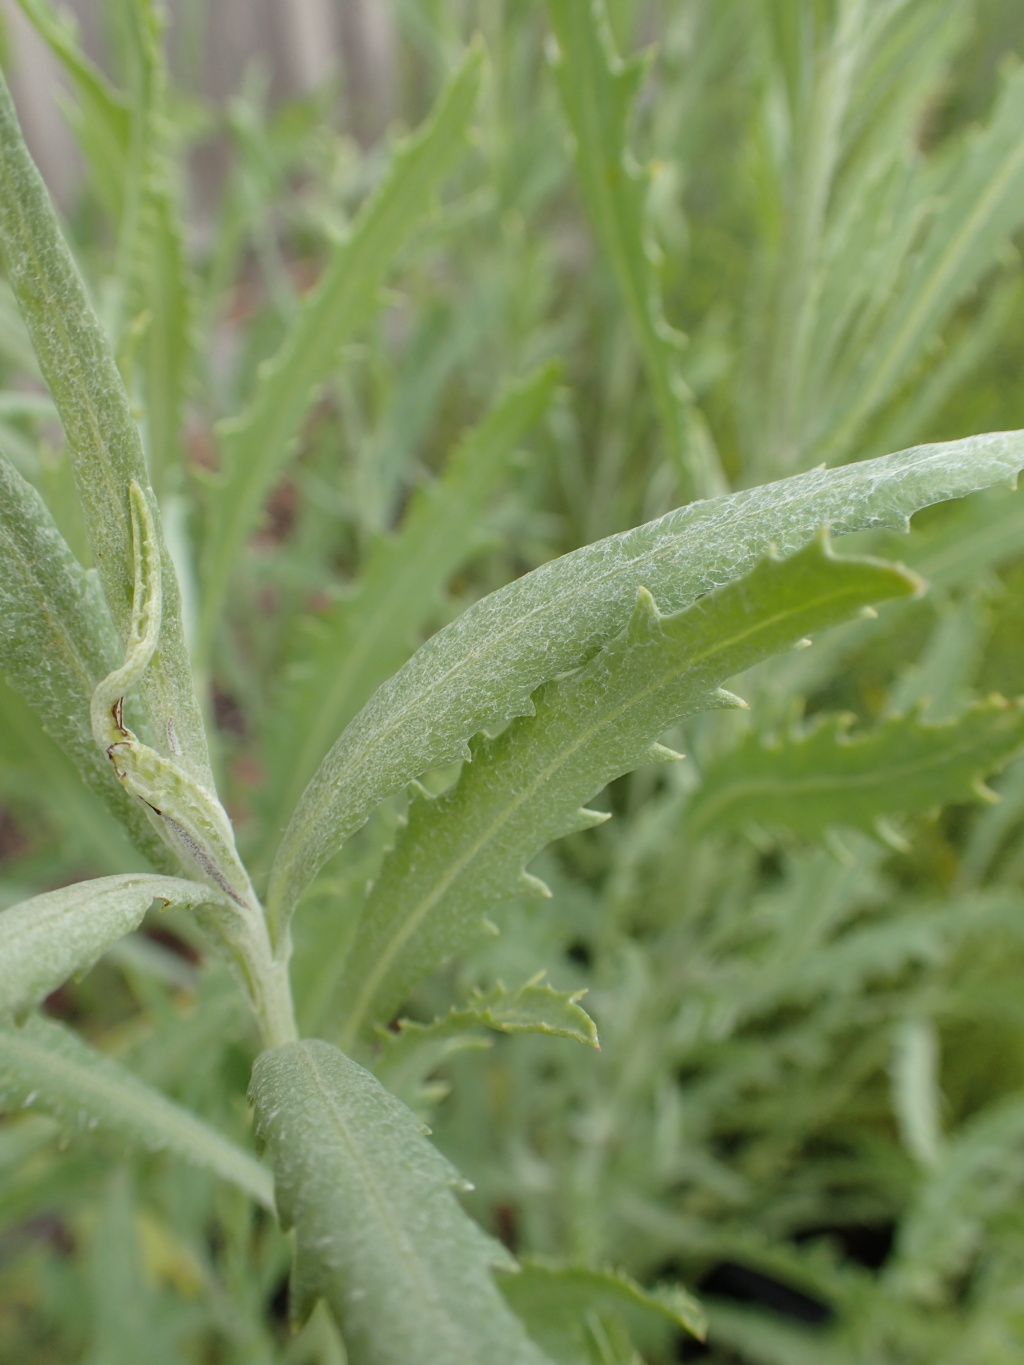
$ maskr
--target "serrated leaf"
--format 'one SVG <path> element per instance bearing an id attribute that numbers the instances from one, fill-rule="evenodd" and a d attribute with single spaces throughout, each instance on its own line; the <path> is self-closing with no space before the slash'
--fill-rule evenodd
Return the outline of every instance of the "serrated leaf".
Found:
<path id="1" fill-rule="evenodd" d="M 535 697 L 535 714 L 516 720 L 494 740 L 478 740 L 455 788 L 438 799 L 415 800 L 406 825 L 373 886 L 338 991 L 349 1012 L 344 1036 L 350 1040 L 370 1021 L 386 1019 L 411 986 L 482 931 L 486 909 L 518 893 L 543 888 L 523 870 L 550 840 L 603 821 L 583 804 L 615 778 L 646 762 L 672 756 L 655 741 L 672 722 L 698 711 L 737 703 L 717 686 L 724 679 L 793 644 L 812 631 L 849 618 L 867 603 L 913 594 L 919 582 L 904 571 L 871 559 L 835 559 L 821 538 L 787 560 L 765 559 L 743 578 L 708 595 L 683 612 L 664 617 L 642 589 L 628 628 L 577 673 L 545 685 Z"/>
<path id="2" fill-rule="evenodd" d="M 134 842 L 156 866 L 173 873 L 179 867 L 153 829 L 142 808 L 128 797 L 114 776 L 109 762 L 94 741 L 90 724 L 90 703 L 97 683 L 116 666 L 120 649 L 109 613 L 95 577 L 85 572 L 64 540 L 40 495 L 0 456 L 0 665 L 10 685 L 36 710 L 44 728 L 76 766 L 83 779 L 129 831 Z M 32 745 L 31 733 L 24 734 L 23 743 Z"/>
<path id="3" fill-rule="evenodd" d="M 80 883 L 25 900 L 0 913 L 0 1016 L 20 1013 L 37 1004 L 73 974 L 84 974 L 112 944 L 136 928 L 155 899 L 162 901 L 166 907 L 190 908 L 207 903 L 216 896 L 209 888 L 183 879 L 143 875 L 118 875 Z"/>
<path id="4" fill-rule="evenodd" d="M 928 812 L 949 803 L 978 800 L 982 778 L 1002 767 L 1024 744 L 1024 705 L 996 698 L 974 705 L 954 720 L 929 724 L 917 714 L 890 717 L 864 736 L 849 737 L 850 716 L 832 716 L 803 733 L 774 745 L 753 734 L 707 769 L 689 808 L 688 823 L 693 835 L 754 824 L 787 829 L 806 838 L 818 837 L 831 826 L 843 825 L 871 831 L 880 817 Z"/>
<path id="5" fill-rule="evenodd" d="M 542 982 L 543 973 L 517 990 L 508 992 L 501 983 L 487 992 L 475 991 L 466 1005 L 453 1007 L 448 1014 L 426 1024 L 400 1019 L 397 1029 L 378 1029 L 379 1054 L 374 1059 L 374 1070 L 389 1090 L 427 1118 L 433 1105 L 449 1092 L 447 1082 L 428 1079 L 442 1061 L 457 1052 L 488 1047 L 490 1043 L 483 1030 L 513 1034 L 536 1033 L 570 1038 L 599 1049 L 595 1023 L 577 1003 L 586 992 L 563 993 Z"/>
<path id="6" fill-rule="evenodd" d="M 70 1135 L 96 1131 L 110 1132 L 150 1151 L 167 1151 L 238 1186 L 253 1199 L 267 1207 L 272 1207 L 271 1185 L 265 1170 L 247 1153 L 185 1109 L 144 1083 L 112 1058 L 98 1052 L 61 1025 L 33 1015 L 21 1028 L 0 1026 L 0 1110 L 36 1109 L 53 1115 Z"/>
<path id="7" fill-rule="evenodd" d="M 678 1285 L 663 1285 L 647 1290 L 622 1271 L 603 1270 L 583 1265 L 560 1264 L 538 1259 L 525 1260 L 518 1275 L 501 1279 L 502 1291 L 535 1338 L 560 1365 L 590 1365 L 595 1358 L 589 1349 L 588 1326 L 594 1319 L 617 1319 L 642 1350 L 652 1338 L 656 1342 L 681 1330 L 703 1341 L 707 1329 L 706 1318 L 698 1302 Z"/>
<path id="8" fill-rule="evenodd" d="M 624 63 L 616 54 L 603 0 L 548 0 L 548 10 L 558 46 L 553 65 L 562 107 L 571 130 L 580 185 L 597 239 L 613 272 L 638 341 L 668 451 L 686 498 L 712 496 L 727 487 L 709 439 L 697 418 L 678 363 L 683 339 L 670 328 L 664 315 L 647 218 L 648 174 L 638 167 L 628 148 L 629 123 L 645 63 L 639 59 Z"/>
<path id="9" fill-rule="evenodd" d="M 666 612 L 675 612 L 708 591 L 741 575 L 774 545 L 782 555 L 801 548 L 825 525 L 836 535 L 877 526 L 905 528 L 913 511 L 1013 478 L 1024 465 L 1024 434 L 995 433 L 940 445 L 921 446 L 837 470 L 818 470 L 685 508 L 552 561 L 482 599 L 430 639 L 365 705 L 319 766 L 288 825 L 270 876 L 267 911 L 279 937 L 307 884 L 381 801 L 426 771 L 463 757 L 469 736 L 530 710 L 530 694 L 545 680 L 578 665 L 627 622 L 639 587 L 646 587 Z"/>
<path id="10" fill-rule="evenodd" d="M 463 1212 L 452 1191 L 462 1183 L 453 1168 L 426 1140 L 422 1124 L 369 1073 L 327 1043 L 309 1040 L 266 1051 L 256 1061 L 250 1095 L 255 1108 L 257 1134 L 268 1148 L 274 1169 L 277 1206 L 283 1227 L 295 1229 L 296 1249 L 292 1283 L 292 1315 L 303 1321 L 319 1296 L 326 1299 L 342 1330 L 350 1365 L 544 1365 L 545 1358 L 504 1303 L 490 1275 L 491 1268 L 515 1268 L 510 1256 Z"/>
<path id="11" fill-rule="evenodd" d="M 355 591 L 336 603 L 316 625 L 316 635 L 306 655 L 294 661 L 301 675 L 275 709 L 273 741 L 281 775 L 274 827 L 282 827 L 329 745 L 373 692 L 408 656 L 417 633 L 435 611 L 444 585 L 477 544 L 479 522 L 520 440 L 540 418 L 551 399 L 559 369 L 548 365 L 526 379 L 508 386 L 483 421 L 460 441 L 438 481 L 417 490 L 397 534 L 381 537 L 372 545 Z"/>
<path id="12" fill-rule="evenodd" d="M 433 206 L 435 194 L 464 147 L 477 102 L 483 63 L 483 50 L 476 44 L 451 79 L 426 124 L 396 150 L 386 176 L 358 217 L 349 236 L 338 246 L 319 284 L 304 302 L 277 354 L 261 369 L 255 393 L 245 411 L 223 428 L 224 480 L 212 496 L 205 551 L 204 594 L 201 633 L 207 647 L 220 611 L 230 574 L 247 535 L 257 526 L 263 502 L 287 457 L 312 399 L 333 370 L 340 347 L 378 311 L 380 290 L 395 258 Z"/>
<path id="13" fill-rule="evenodd" d="M 110 612 L 123 640 L 129 637 L 134 583 L 129 487 L 133 480 L 148 491 L 149 482 L 140 435 L 106 335 L 90 303 L 83 282 L 62 235 L 47 190 L 27 150 L 6 83 L 0 77 L 0 248 L 9 280 L 33 342 L 41 370 L 59 412 L 92 549 Z M 167 723 L 172 722 L 183 764 L 200 783 L 213 789 L 205 734 L 184 634 L 177 579 L 172 561 L 160 536 L 164 584 L 164 602 L 159 647 L 139 687 L 157 747 L 168 756 Z"/>
<path id="14" fill-rule="evenodd" d="M 530 695 L 542 682 L 578 665 L 627 622 L 639 587 L 646 586 L 665 611 L 676 611 L 748 570 L 772 545 L 786 555 L 806 544 L 826 524 L 835 535 L 880 525 L 904 530 L 909 516 L 922 507 L 1013 478 L 1024 463 L 1024 435 L 1005 433 L 922 447 L 836 470 L 816 470 L 772 484 L 680 509 L 644 526 L 606 539 L 549 563 L 478 602 L 428 641 L 371 699 L 336 742 L 304 792 L 278 850 L 269 886 L 268 911 L 279 939 L 302 892 L 319 870 L 383 799 L 423 773 L 463 757 L 469 736 L 529 711 Z"/>
<path id="15" fill-rule="evenodd" d="M 595 1048 L 599 1047 L 596 1028 L 592 1019 L 577 1003 L 587 992 L 561 993 L 538 977 L 511 992 L 500 983 L 487 992 L 475 990 L 466 1005 L 453 1007 L 446 1015 L 427 1024 L 402 1019 L 396 1032 L 381 1030 L 384 1066 L 401 1065 L 412 1053 L 480 1028 L 513 1034 L 536 1033 L 571 1038 Z"/>

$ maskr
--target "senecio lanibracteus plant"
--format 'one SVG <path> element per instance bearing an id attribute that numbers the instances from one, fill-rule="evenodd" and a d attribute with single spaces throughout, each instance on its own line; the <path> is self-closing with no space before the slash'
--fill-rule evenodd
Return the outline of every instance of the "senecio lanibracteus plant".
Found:
<path id="1" fill-rule="evenodd" d="M 483 73 L 483 51 L 471 49 L 424 126 L 406 142 L 264 368 L 244 409 L 221 427 L 220 474 L 210 487 L 197 628 L 188 641 L 177 567 L 167 545 L 156 484 L 158 368 L 149 371 L 146 450 L 135 410 L 0 81 L 0 243 L 7 276 L 63 427 L 92 562 L 83 568 L 35 488 L 0 458 L 0 645 L 4 674 L 155 870 L 91 879 L 25 900 L 0 913 L 0 1104 L 49 1113 L 67 1131 L 98 1129 L 210 1172 L 292 1231 L 291 1317 L 300 1324 L 325 1300 L 352 1365 L 511 1365 L 635 1358 L 631 1344 L 668 1329 L 703 1333 L 701 1309 L 678 1284 L 649 1289 L 599 1264 L 517 1261 L 461 1208 L 462 1178 L 432 1145 L 421 1121 L 374 1073 L 383 1050 L 390 1061 L 479 1031 L 544 1032 L 595 1044 L 597 1034 L 576 993 L 559 993 L 535 977 L 515 991 L 496 985 L 434 1022 L 386 1031 L 414 987 L 488 931 L 487 913 L 512 897 L 548 894 L 526 868 L 550 842 L 608 819 L 586 805 L 609 783 L 642 765 L 680 760 L 658 741 L 682 718 L 745 703 L 722 685 L 755 665 L 892 600 L 920 595 L 926 584 L 899 564 L 833 552 L 830 538 L 873 528 L 905 529 L 918 509 L 1014 479 L 1024 463 L 1024 432 L 999 433 L 928 446 L 728 493 L 675 371 L 675 352 L 655 302 L 643 236 L 643 191 L 623 156 L 631 77 L 613 64 L 586 8 L 559 0 L 549 8 L 562 55 L 557 74 L 587 203 L 616 265 L 658 412 L 692 503 L 548 563 L 476 602 L 427 641 L 320 750 L 317 737 L 331 708 L 313 696 L 272 861 L 247 869 L 216 787 L 204 719 L 204 679 L 235 566 L 316 393 L 374 304 L 394 255 L 417 227 L 468 137 Z M 186 913 L 231 965 L 262 1042 L 249 1085 L 254 1137 L 266 1162 L 38 1007 L 138 927 L 154 904 Z M 321 871 L 382 803 L 410 788 L 410 806 L 357 917 L 346 918 L 347 954 L 336 988 L 336 1043 L 300 1036 L 289 976 L 292 920 Z M 902 808 L 927 809 L 944 776 L 954 796 L 1020 747 L 1019 713 L 995 704 L 930 763 Z M 738 747 L 694 801 L 694 831 L 739 821 L 772 755 L 762 746 Z M 510 387 L 463 452 L 467 482 L 480 449 L 512 446 L 548 403 L 556 375 L 548 368 Z M 849 751 L 867 787 L 913 736 L 905 726 Z M 142 238 L 167 224 L 159 157 L 150 145 L 138 212 Z M 821 793 L 801 803 L 799 781 L 790 788 L 790 826 L 829 824 Z M 805 749 L 842 742 L 825 726 L 776 761 L 812 768 Z M 608 120 L 604 143 L 587 142 L 588 99 L 594 93 Z M 418 784 L 427 773 L 461 762 L 460 776 L 438 796 Z M 613 192 L 599 152 L 624 169 Z"/>

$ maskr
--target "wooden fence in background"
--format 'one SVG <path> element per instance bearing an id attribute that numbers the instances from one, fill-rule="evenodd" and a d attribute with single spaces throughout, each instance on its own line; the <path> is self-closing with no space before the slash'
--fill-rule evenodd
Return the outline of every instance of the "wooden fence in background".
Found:
<path id="1" fill-rule="evenodd" d="M 210 99 L 220 102 L 237 90 L 250 63 L 258 60 L 268 72 L 274 95 L 309 91 L 339 72 L 349 108 L 360 110 L 357 132 L 372 136 L 385 126 L 394 106 L 396 41 L 393 14 L 386 0 L 168 0 L 169 40 L 181 76 Z M 8 43 L 11 84 L 30 146 L 55 197 L 64 206 L 72 200 L 82 172 L 80 162 L 60 106 L 61 92 L 67 88 L 57 64 L 13 0 L 0 0 L 0 8 Z M 87 51 L 103 66 L 102 0 L 56 0 L 76 15 Z"/>

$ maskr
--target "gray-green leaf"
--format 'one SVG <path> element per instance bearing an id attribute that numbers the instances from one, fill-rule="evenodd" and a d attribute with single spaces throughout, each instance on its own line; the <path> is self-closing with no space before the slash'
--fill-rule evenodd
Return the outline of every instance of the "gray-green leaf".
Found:
<path id="1" fill-rule="evenodd" d="M 208 887 L 180 879 L 138 874 L 110 876 L 76 884 L 31 898 L 0 913 L 0 1016 L 20 1013 L 40 1002 L 73 974 L 83 975 L 99 958 L 106 949 L 136 928 L 155 899 L 167 906 L 191 908 L 217 897 Z"/>
<path id="2" fill-rule="evenodd" d="M 178 871 L 176 862 L 153 829 L 140 804 L 130 799 L 113 775 L 110 763 L 95 743 L 90 724 L 90 703 L 97 683 L 116 666 L 121 648 L 96 578 L 85 572 L 66 543 L 37 491 L 0 456 L 0 667 L 10 683 L 38 713 L 45 729 L 70 758 L 89 787 L 94 790 L 129 831 L 135 843 L 155 865 L 169 871 Z"/>
<path id="3" fill-rule="evenodd" d="M 474 991 L 465 1005 L 453 1007 L 448 1014 L 426 1024 L 402 1019 L 397 1032 L 381 1031 L 384 1066 L 399 1064 L 422 1048 L 444 1043 L 465 1033 L 483 1028 L 511 1034 L 536 1033 L 571 1038 L 595 1048 L 599 1046 L 595 1024 L 578 1002 L 587 992 L 560 992 L 542 980 L 542 974 L 512 992 L 500 983 L 488 991 Z"/>
<path id="4" fill-rule="evenodd" d="M 369 1022 L 387 1018 L 412 985 L 479 933 L 487 909 L 517 893 L 544 890 L 523 868 L 549 841 L 606 819 L 582 806 L 608 782 L 650 760 L 675 756 L 655 743 L 660 734 L 683 715 L 737 702 L 718 688 L 720 681 L 801 640 L 809 632 L 843 621 L 869 603 L 912 594 L 919 582 L 901 569 L 871 559 L 834 559 L 821 539 L 784 561 L 768 557 L 745 577 L 664 618 L 643 589 L 628 627 L 580 671 L 544 686 L 535 698 L 535 715 L 517 719 L 494 740 L 475 741 L 473 755 L 452 792 L 413 803 L 407 824 L 373 887 L 338 991 L 349 1014 L 344 1038 L 351 1039 Z"/>
<path id="5" fill-rule="evenodd" d="M 132 480 L 148 491 L 149 481 L 140 434 L 108 341 L 61 231 L 49 195 L 26 147 L 6 83 L 0 75 L 0 253 L 45 378 L 59 412 L 92 550 L 111 613 L 123 639 L 129 634 L 134 582 L 129 487 Z M 205 735 L 186 645 L 175 569 L 165 546 L 161 543 L 164 585 L 160 646 L 140 686 L 156 745 L 168 754 L 167 723 L 173 721 L 182 763 L 203 785 L 213 788 Z"/>
<path id="6" fill-rule="evenodd" d="M 701 1305 L 679 1286 L 663 1285 L 647 1290 L 623 1272 L 529 1259 L 518 1275 L 502 1279 L 502 1291 L 537 1339 L 560 1365 L 589 1365 L 595 1358 L 587 1348 L 590 1344 L 588 1328 L 595 1318 L 617 1320 L 639 1347 L 646 1347 L 650 1339 L 684 1331 L 703 1341 L 707 1325 Z"/>
<path id="7" fill-rule="evenodd" d="M 463 1212 L 452 1191 L 461 1183 L 454 1169 L 426 1140 L 421 1122 L 367 1072 L 326 1042 L 309 1040 L 264 1052 L 256 1061 L 250 1095 L 256 1111 L 256 1132 L 269 1149 L 275 1174 L 276 1198 L 282 1226 L 296 1229 L 296 1256 L 292 1284 L 292 1316 L 303 1320 L 318 1297 L 324 1296 L 341 1326 L 350 1365 L 544 1365 L 545 1359 L 505 1304 L 491 1277 L 490 1268 L 514 1268 L 511 1258 Z"/>
<path id="8" fill-rule="evenodd" d="M 270 1208 L 272 1200 L 270 1182 L 265 1171 L 253 1157 L 185 1109 L 144 1083 L 112 1058 L 99 1053 L 61 1025 L 33 1015 L 22 1028 L 0 1027 L 0 1109 L 34 1108 L 53 1115 L 69 1133 L 108 1131 L 150 1151 L 167 1151 L 238 1186 L 256 1201 Z"/>
<path id="9" fill-rule="evenodd" d="M 424 772 L 465 756 L 466 741 L 477 731 L 529 712 L 531 693 L 544 681 L 576 666 L 626 624 L 640 586 L 648 588 L 664 611 L 678 611 L 706 592 L 741 575 L 773 545 L 785 555 L 808 543 L 823 524 L 838 534 L 879 526 L 905 530 L 909 516 L 920 508 L 1013 478 L 1024 465 L 1024 433 L 997 433 L 939 445 L 924 446 L 840 469 L 813 471 L 761 487 L 679 509 L 654 522 L 583 548 L 544 566 L 478 602 L 424 645 L 374 696 L 342 734 L 310 782 L 285 833 L 271 876 L 268 909 L 279 934 L 303 891 L 321 867 L 384 798 Z"/>
<path id="10" fill-rule="evenodd" d="M 1024 744 L 1024 707 L 995 698 L 973 706 L 953 720 L 929 725 L 917 714 L 889 717 L 866 735 L 849 737 L 850 716 L 830 717 L 802 734 L 769 745 L 753 734 L 711 766 L 689 808 L 688 824 L 692 834 L 735 828 L 750 823 L 787 829 L 805 837 L 816 837 L 832 826 L 840 825 L 871 830 L 880 817 L 927 812 L 948 803 L 992 798 L 981 785 L 983 778 L 1002 767 Z"/>

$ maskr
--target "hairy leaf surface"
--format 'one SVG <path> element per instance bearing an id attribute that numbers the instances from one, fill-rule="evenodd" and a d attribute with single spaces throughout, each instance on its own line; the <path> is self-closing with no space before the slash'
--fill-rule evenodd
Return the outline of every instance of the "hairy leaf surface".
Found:
<path id="1" fill-rule="evenodd" d="M 973 706 L 954 720 L 929 725 L 917 714 L 889 717 L 867 734 L 849 737 L 852 716 L 835 716 L 777 744 L 766 744 L 754 734 L 708 769 L 687 813 L 692 833 L 736 828 L 748 823 L 787 828 L 805 837 L 815 837 L 836 824 L 871 830 L 879 817 L 927 812 L 946 804 L 987 798 L 981 779 L 1002 767 L 1024 743 L 1024 707 L 997 698 Z"/>
<path id="2" fill-rule="evenodd" d="M 256 1061 L 250 1095 L 256 1110 L 256 1133 L 269 1149 L 275 1175 L 276 1199 L 282 1226 L 296 1229 L 296 1256 L 292 1282 L 292 1317 L 303 1321 L 319 1296 L 326 1299 L 341 1327 L 351 1365 L 543 1365 L 545 1359 L 504 1304 L 490 1274 L 490 1268 L 515 1268 L 510 1256 L 463 1212 L 452 1191 L 462 1183 L 453 1168 L 426 1140 L 422 1124 L 369 1073 L 327 1043 L 311 1039 L 264 1052 Z"/>
<path id="3" fill-rule="evenodd" d="M 272 872 L 268 908 L 279 934 L 309 880 L 384 798 L 424 772 L 463 756 L 468 738 L 478 731 L 529 711 L 531 693 L 547 679 L 577 665 L 627 622 L 639 586 L 647 587 L 665 612 L 680 610 L 702 594 L 739 576 L 773 545 L 785 555 L 808 543 L 824 523 L 836 534 L 880 526 L 903 529 L 913 511 L 1014 477 L 1024 463 L 1024 435 L 1003 433 L 917 448 L 836 470 L 816 470 L 772 484 L 680 509 L 644 526 L 584 548 L 549 563 L 478 602 L 432 638 L 371 699 L 336 742 L 308 786 L 287 829 Z"/>
<path id="4" fill-rule="evenodd" d="M 121 1064 L 88 1046 L 71 1031 L 54 1022 L 33 1015 L 22 1028 L 0 1027 L 0 1109 L 37 1108 L 54 1116 L 70 1134 L 100 1130 L 110 1132 L 150 1151 L 167 1151 L 238 1186 L 258 1202 L 270 1208 L 273 1200 L 266 1171 L 247 1153 L 185 1109 L 141 1081 Z"/>
<path id="5" fill-rule="evenodd" d="M 59 412 L 92 549 L 108 604 L 122 639 L 129 635 L 133 588 L 133 566 L 129 487 L 133 479 L 146 491 L 150 486 L 140 435 L 111 349 L 59 227 L 47 190 L 26 148 L 6 83 L 0 78 L 0 247 L 9 281 L 27 325 L 44 376 Z M 184 635 L 177 579 L 167 548 L 160 543 L 165 589 L 159 648 L 140 686 L 156 746 L 168 753 L 167 723 L 173 720 L 184 766 L 206 786 L 213 788 L 205 735 Z"/>
<path id="6" fill-rule="evenodd" d="M 246 536 L 256 527 L 264 500 L 287 457 L 312 399 L 333 370 L 339 349 L 377 311 L 381 286 L 396 257 L 432 207 L 438 188 L 464 147 L 479 92 L 483 53 L 475 46 L 449 83 L 428 122 L 396 151 L 386 177 L 362 210 L 349 237 L 338 246 L 320 282 L 302 306 L 278 352 L 262 369 L 254 396 L 245 411 L 223 430 L 224 479 L 211 501 L 206 558 L 202 629 L 206 643 L 218 618 L 231 569 Z"/>
<path id="7" fill-rule="evenodd" d="M 40 1002 L 73 974 L 83 975 L 113 943 L 136 928 L 155 899 L 167 906 L 190 908 L 207 903 L 215 895 L 207 887 L 181 879 L 143 875 L 123 875 L 101 878 L 69 886 L 31 898 L 0 913 L 0 1015 L 18 1013 Z"/>
<path id="8" fill-rule="evenodd" d="M 655 742 L 670 723 L 697 711 L 737 703 L 718 683 L 798 641 L 808 633 L 848 618 L 865 605 L 915 592 L 919 582 L 903 571 L 870 559 L 834 559 L 820 539 L 784 562 L 769 557 L 745 576 L 672 616 L 661 616 L 650 594 L 642 589 L 628 628 L 577 673 L 545 685 L 535 697 L 535 714 L 515 721 L 494 740 L 478 739 L 455 789 L 436 800 L 418 799 L 372 890 L 338 991 L 349 1012 L 345 1035 L 349 1040 L 369 1021 L 386 1018 L 411 986 L 482 930 L 485 910 L 517 893 L 544 890 L 523 868 L 549 841 L 608 818 L 582 806 L 608 782 L 648 761 L 676 757 Z"/>
<path id="9" fill-rule="evenodd" d="M 138 803 L 131 800 L 114 778 L 110 763 L 94 742 L 89 719 L 90 702 L 97 683 L 115 666 L 120 649 L 107 607 L 95 577 L 85 572 L 64 540 L 39 494 L 0 456 L 0 665 L 8 681 L 38 713 L 46 730 L 77 767 L 80 775 L 129 831 L 134 842 L 155 865 L 169 871 L 178 871 L 177 863 L 156 834 Z M 31 734 L 24 734 L 24 743 L 31 744 Z"/>

